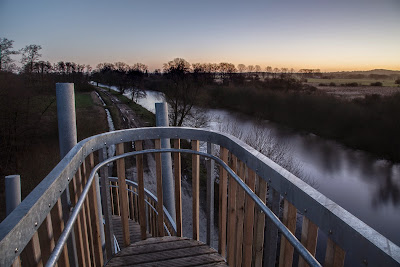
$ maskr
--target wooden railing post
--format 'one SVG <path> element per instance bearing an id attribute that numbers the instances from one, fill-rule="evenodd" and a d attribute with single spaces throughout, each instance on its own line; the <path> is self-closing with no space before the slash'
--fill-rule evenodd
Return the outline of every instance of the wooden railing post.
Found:
<path id="1" fill-rule="evenodd" d="M 174 166 L 175 188 L 175 200 L 176 220 L 177 236 L 182 238 L 182 209 L 181 188 L 181 154 L 179 153 L 174 153 Z M 180 139 L 175 139 L 174 142 L 174 148 L 176 149 L 180 149 Z"/>
<path id="2" fill-rule="evenodd" d="M 256 211 L 256 216 L 254 230 L 254 235 L 253 256 L 254 266 L 262 266 L 263 256 L 264 234 L 265 220 L 265 216 L 261 211 L 261 210 L 257 208 Z M 264 181 L 261 177 L 257 177 L 258 183 L 256 189 L 256 193 L 259 198 L 265 203 L 266 203 L 266 198 L 267 186 L 266 181 Z"/>
<path id="3" fill-rule="evenodd" d="M 333 241 L 329 238 L 328 237 L 326 253 L 325 259 L 324 266 L 329 267 L 340 267 L 344 266 L 345 255 L 345 251 L 341 248 Z"/>
<path id="4" fill-rule="evenodd" d="M 122 227 L 123 235 L 123 243 L 124 247 L 130 246 L 130 234 L 129 229 L 128 212 L 128 198 L 125 173 L 125 162 L 124 158 L 117 160 L 117 170 L 119 190 L 119 200 L 121 209 L 120 210 Z M 124 153 L 124 145 L 125 144 L 121 143 L 116 145 L 116 152 L 118 156 Z"/>
<path id="5" fill-rule="evenodd" d="M 228 191 L 229 200 L 228 203 L 228 233 L 227 240 L 228 244 L 227 251 L 228 255 L 227 257 L 227 261 L 230 266 L 235 266 L 235 258 L 236 250 L 235 252 L 236 244 L 236 239 L 237 235 L 236 230 L 236 203 L 237 183 L 234 179 L 229 176 Z M 233 154 L 232 157 L 231 164 L 231 168 L 235 173 L 237 170 L 237 159 Z"/>
<path id="6" fill-rule="evenodd" d="M 38 230 L 38 233 L 40 245 L 41 256 L 43 263 L 46 263 L 50 256 L 52 251 L 53 250 L 55 245 L 53 235 L 53 230 L 52 226 L 50 213 L 49 213 L 46 218 L 41 225 Z"/>
<path id="7" fill-rule="evenodd" d="M 296 225 L 296 218 L 297 212 L 295 206 L 285 199 L 284 202 L 283 217 L 282 221 L 285 226 L 294 234 L 295 233 Z M 282 234 L 281 243 L 280 255 L 279 260 L 279 266 L 292 266 L 294 248 L 289 242 Z"/>
<path id="8" fill-rule="evenodd" d="M 114 253 L 113 227 L 111 211 L 111 206 L 109 186 L 108 171 L 108 165 L 101 168 L 100 172 L 101 180 L 100 178 L 101 184 L 101 199 L 104 216 L 105 224 L 105 240 L 106 256 L 106 260 L 110 260 Z M 99 151 L 99 158 L 100 162 L 107 158 L 107 148 L 105 147 Z"/>
<path id="9" fill-rule="evenodd" d="M 192 210 L 193 232 L 193 239 L 195 240 L 199 240 L 199 185 L 199 179 L 200 159 L 199 155 L 193 154 L 192 155 L 192 197 L 193 203 Z M 199 151 L 199 141 L 197 140 L 192 140 L 192 150 L 197 151 Z"/>
<path id="10" fill-rule="evenodd" d="M 236 240 L 236 258 L 235 260 L 236 266 L 242 266 L 242 258 L 243 236 L 243 232 L 244 214 L 244 210 L 245 192 L 241 187 L 237 187 L 237 200 L 236 207 L 237 205 L 236 216 L 237 216 L 236 221 L 237 221 L 236 226 L 237 237 Z M 239 175 L 238 175 L 244 182 L 245 178 L 245 166 L 243 162 L 240 162 L 239 167 Z"/>
<path id="11" fill-rule="evenodd" d="M 139 221 L 141 233 L 141 238 L 142 240 L 146 239 L 146 215 L 145 200 L 144 188 L 143 167 L 143 155 L 137 155 L 136 158 L 136 163 L 137 175 L 138 183 L 139 205 Z M 135 143 L 135 147 L 136 151 L 140 151 L 144 148 L 143 147 L 142 141 L 136 141 Z"/>
<path id="12" fill-rule="evenodd" d="M 93 240 L 93 250 L 94 258 L 93 262 L 95 266 L 103 266 L 104 263 L 103 258 L 103 254 L 101 236 L 101 232 L 103 225 L 100 225 L 99 220 L 99 208 L 97 204 L 97 200 L 96 183 L 98 183 L 98 179 L 95 178 L 92 184 L 90 189 L 88 199 L 89 197 L 89 202 L 91 206 L 89 210 L 90 210 L 91 220 L 91 225 Z M 89 157 L 90 170 L 94 168 L 94 156 L 92 152 Z"/>
<path id="13" fill-rule="evenodd" d="M 254 223 L 254 210 L 255 204 L 248 194 L 246 194 L 245 201 L 245 216 L 244 226 L 243 249 L 243 261 L 242 266 L 251 266 L 252 258 L 253 231 Z M 246 182 L 249 188 L 254 192 L 255 190 L 255 180 L 256 176 L 254 171 L 248 167 L 248 178 Z"/>
<path id="14" fill-rule="evenodd" d="M 301 242 L 306 249 L 314 256 L 315 256 L 317 243 L 318 231 L 318 227 L 310 220 L 305 216 L 303 216 L 302 230 L 301 237 Z M 299 267 L 307 267 L 309 266 L 300 255 L 299 260 Z"/>
<path id="15" fill-rule="evenodd" d="M 219 180 L 219 239 L 218 252 L 224 257 L 226 257 L 226 243 L 227 215 L 227 172 L 221 165 L 220 169 Z M 228 151 L 225 147 L 220 147 L 220 158 L 226 163 L 228 163 Z"/>

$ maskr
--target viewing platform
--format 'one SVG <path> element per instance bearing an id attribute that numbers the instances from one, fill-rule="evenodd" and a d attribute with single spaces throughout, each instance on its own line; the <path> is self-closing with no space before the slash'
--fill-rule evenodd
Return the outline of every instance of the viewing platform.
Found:
<path id="1" fill-rule="evenodd" d="M 128 265 L 151 266 L 221 266 L 291 266 L 295 263 L 300 266 L 400 266 L 400 248 L 310 186 L 237 138 L 223 133 L 208 130 L 180 127 L 154 127 L 122 130 L 100 134 L 86 139 L 75 145 L 48 175 L 0 225 L 0 266 L 124 266 Z M 185 172 L 190 172 L 192 217 L 192 235 L 184 237 L 182 229 L 182 169 L 185 162 Z M 175 211 L 171 215 L 164 205 L 162 165 L 161 153 L 171 154 Z M 153 154 L 155 159 L 156 189 L 154 194 L 144 186 L 144 157 L 148 154 Z M 206 212 L 206 233 L 200 233 L 200 208 Z M 134 167 L 133 177 L 126 178 L 128 160 Z M 111 146 L 116 146 L 116 156 L 107 158 L 107 149 Z M 173 148 L 161 148 L 162 139 L 170 139 Z M 206 193 L 206 206 L 200 207 L 200 190 Z M 109 165 L 113 161 L 117 178 L 112 177 Z M 213 237 L 213 229 L 217 229 L 218 237 Z M 324 256 L 315 258 L 317 250 Z M 214 238 L 218 244 L 213 246 Z M 200 242 L 201 235 L 206 237 Z"/>

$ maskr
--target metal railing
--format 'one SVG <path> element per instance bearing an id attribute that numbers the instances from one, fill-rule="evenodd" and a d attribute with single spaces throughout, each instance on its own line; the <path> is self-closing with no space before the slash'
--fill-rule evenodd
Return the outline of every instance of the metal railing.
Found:
<path id="1" fill-rule="evenodd" d="M 98 267 L 104 263 L 96 257 L 104 252 L 106 260 L 110 258 L 109 249 L 106 245 L 106 250 L 98 249 L 96 238 L 100 226 L 88 218 L 95 215 L 91 207 L 98 208 L 94 197 L 93 174 L 100 169 L 102 185 L 106 184 L 108 189 L 108 175 L 101 166 L 117 159 L 118 178 L 120 190 L 125 190 L 123 159 L 128 156 L 138 157 L 146 153 L 156 153 L 157 170 L 161 167 L 159 153 L 168 151 L 173 154 L 175 170 L 180 168 L 180 153 L 192 153 L 193 205 L 193 238 L 198 240 L 198 208 L 199 156 L 210 158 L 221 166 L 219 173 L 219 226 L 218 251 L 232 265 L 263 264 L 267 266 L 274 264 L 279 252 L 279 265 L 292 265 L 294 249 L 300 254 L 299 265 L 309 264 L 319 266 L 314 258 L 317 242 L 318 231 L 326 234 L 326 252 L 324 265 L 365 265 L 398 266 L 400 262 L 400 248 L 317 191 L 257 151 L 234 137 L 221 133 L 208 130 L 188 128 L 157 127 L 124 130 L 106 133 L 88 138 L 77 144 L 49 174 L 0 225 L 0 266 L 9 266 L 21 256 L 22 266 L 26 265 L 33 256 L 40 255 L 42 262 L 52 264 L 56 253 L 61 256 L 58 266 L 70 265 L 65 255 L 71 252 L 61 245 L 67 238 L 69 229 L 76 229 L 78 257 L 82 266 L 91 262 Z M 155 148 L 125 153 L 119 151 L 115 157 L 106 160 L 103 152 L 110 145 L 120 145 L 126 142 L 140 142 L 144 140 L 155 140 Z M 74 207 L 70 219 L 66 224 L 63 233 L 57 229 L 57 220 L 61 221 L 59 206 L 60 197 L 67 187 L 73 188 L 71 193 Z M 157 235 L 165 235 L 164 224 L 169 218 L 164 219 L 162 196 L 157 189 Z M 102 190 L 102 204 L 103 214 L 106 221 L 106 242 L 112 223 L 110 217 L 109 192 Z M 205 153 L 199 151 L 199 141 L 219 147 L 219 157 L 213 156 L 211 152 Z M 293 235 L 297 216 L 303 216 L 302 236 L 298 239 Z M 160 151 L 160 141 L 163 137 L 174 140 L 174 149 Z M 182 235 L 181 208 L 176 210 L 177 222 L 175 226 L 177 236 Z M 192 140 L 192 150 L 180 150 L 180 139 Z M 98 150 L 100 164 L 94 166 L 94 154 Z M 279 221 L 281 197 L 284 201 L 282 219 Z M 212 200 L 207 203 L 207 214 L 211 214 Z M 283 235 L 278 249 L 278 228 Z M 174 176 L 180 181 L 180 170 Z M 157 171 L 157 182 L 162 172 Z M 36 253 L 27 255 L 27 249 Z M 140 195 L 140 181 L 137 189 Z M 176 199 L 180 201 L 180 191 Z M 121 214 L 121 219 L 129 217 Z M 119 197 L 123 200 L 124 192 Z M 53 242 L 45 243 L 47 239 Z"/>

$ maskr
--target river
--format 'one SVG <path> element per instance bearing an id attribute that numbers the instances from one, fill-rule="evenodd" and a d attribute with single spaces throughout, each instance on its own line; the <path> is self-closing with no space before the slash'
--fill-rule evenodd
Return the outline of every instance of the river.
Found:
<path id="1" fill-rule="evenodd" d="M 210 119 L 209 128 L 216 130 L 220 129 L 220 125 L 226 122 L 235 122 L 235 127 L 239 127 L 244 132 L 250 131 L 255 126 L 261 127 L 266 131 L 279 143 L 285 144 L 290 150 L 290 155 L 299 165 L 301 170 L 316 189 L 395 243 L 400 246 L 400 233 L 399 229 L 400 219 L 400 164 L 395 164 L 389 161 L 383 160 L 363 151 L 348 148 L 334 141 L 324 139 L 313 134 L 298 132 L 268 121 L 259 121 L 247 116 L 224 110 L 209 109 L 205 111 Z M 163 101 L 163 93 L 152 91 L 146 91 L 146 97 L 138 99 L 137 103 L 155 113 L 155 103 Z"/>

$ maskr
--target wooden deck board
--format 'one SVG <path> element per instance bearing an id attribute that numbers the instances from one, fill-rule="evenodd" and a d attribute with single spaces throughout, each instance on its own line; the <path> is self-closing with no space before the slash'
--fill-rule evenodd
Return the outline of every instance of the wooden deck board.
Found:
<path id="1" fill-rule="evenodd" d="M 123 247 L 123 233 L 122 228 L 121 217 L 119 216 L 114 216 L 116 215 L 112 216 L 113 224 L 113 228 L 114 234 L 121 248 Z M 140 227 L 138 223 L 133 221 L 133 220 L 128 219 L 129 222 L 130 240 L 132 244 L 141 240 L 140 229 Z"/>
<path id="2" fill-rule="evenodd" d="M 106 266 L 112 267 L 117 266 L 169 266 L 228 266 L 221 255 L 220 255 L 213 249 L 201 242 L 186 238 L 170 237 L 164 237 L 162 238 L 149 238 L 149 239 L 137 242 L 122 250 L 121 252 L 114 256 Z"/>

